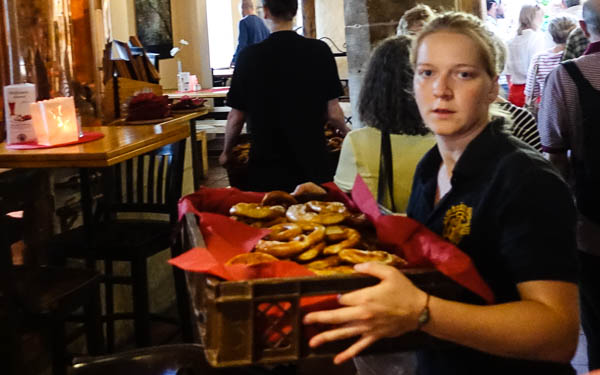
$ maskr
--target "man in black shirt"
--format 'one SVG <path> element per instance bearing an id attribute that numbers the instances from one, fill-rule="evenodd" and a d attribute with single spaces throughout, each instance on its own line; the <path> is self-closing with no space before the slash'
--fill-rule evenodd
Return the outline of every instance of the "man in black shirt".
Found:
<path id="1" fill-rule="evenodd" d="M 250 181 L 248 189 L 258 191 L 281 190 L 292 191 L 298 184 L 309 181 L 321 183 L 333 180 L 333 172 L 329 164 L 324 135 L 324 126 L 327 121 L 344 133 L 348 132 L 338 100 L 343 93 L 334 58 L 328 46 L 321 41 L 305 38 L 293 32 L 293 18 L 297 11 L 297 0 L 263 0 L 265 18 L 272 23 L 272 34 L 265 41 L 248 47 L 239 56 L 227 100 L 232 109 L 227 120 L 224 150 L 220 157 L 220 162 L 223 166 L 230 162 L 232 149 L 245 121 L 251 140 L 251 148 L 249 162 Z"/>

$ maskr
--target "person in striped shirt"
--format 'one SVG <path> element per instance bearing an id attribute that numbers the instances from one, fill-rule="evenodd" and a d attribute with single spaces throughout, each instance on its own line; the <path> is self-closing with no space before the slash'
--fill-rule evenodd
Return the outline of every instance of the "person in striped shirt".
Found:
<path id="1" fill-rule="evenodd" d="M 563 16 L 559 16 L 551 20 L 549 24 L 549 31 L 555 44 L 555 47 L 539 54 L 535 56 L 530 65 L 528 71 L 525 91 L 526 103 L 539 103 L 544 87 L 545 80 L 547 76 L 560 62 L 565 48 L 565 44 L 570 32 L 576 27 L 576 23 L 571 17 Z"/>
<path id="2" fill-rule="evenodd" d="M 527 109 L 516 106 L 499 95 L 496 100 L 492 105 L 492 109 L 495 115 L 506 117 L 508 114 L 509 124 L 508 129 L 512 135 L 541 152 L 541 143 L 537 125 L 536 119 Z M 493 39 L 497 57 L 497 68 L 500 72 L 504 70 L 507 52 L 506 44 L 498 37 L 494 35 Z"/>

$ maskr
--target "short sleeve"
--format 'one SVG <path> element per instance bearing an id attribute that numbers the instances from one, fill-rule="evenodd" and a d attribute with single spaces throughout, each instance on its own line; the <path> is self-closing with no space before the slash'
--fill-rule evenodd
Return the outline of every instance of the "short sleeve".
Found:
<path id="1" fill-rule="evenodd" d="M 559 66 L 549 74 L 547 80 L 542 97 L 545 99 L 541 101 L 538 117 L 538 127 L 543 151 L 550 153 L 562 153 L 569 149 L 569 129 L 568 110 L 564 99 L 563 86 L 560 81 L 560 71 L 565 68 Z"/>
<path id="2" fill-rule="evenodd" d="M 507 270 L 515 283 L 538 280 L 553 280 L 575 282 L 577 278 L 576 255 L 576 212 L 571 195 L 565 182 L 558 176 L 548 170 L 532 169 L 519 185 L 512 188 L 511 193 L 501 200 L 506 203 L 498 209 L 499 219 L 498 226 L 502 232 L 500 238 L 500 251 Z"/>
<path id="3" fill-rule="evenodd" d="M 352 143 L 350 136 L 346 136 L 343 142 L 341 150 L 338 164 L 334 179 L 335 184 L 344 192 L 348 192 L 352 190 L 357 173 L 356 160 Z"/>
<path id="4" fill-rule="evenodd" d="M 338 98 L 343 95 L 343 89 L 341 85 L 336 62 L 334 57 L 329 47 L 323 41 L 322 43 L 321 52 L 323 56 L 322 72 L 323 72 L 321 81 L 323 84 L 323 90 L 322 92 L 326 101 Z"/>
<path id="5" fill-rule="evenodd" d="M 236 64 L 232 78 L 231 84 L 227 96 L 227 105 L 233 108 L 243 111 L 247 111 L 248 105 L 248 99 L 245 90 L 246 82 L 249 72 L 249 63 L 248 52 L 249 48 L 245 48 L 237 57 Z"/>

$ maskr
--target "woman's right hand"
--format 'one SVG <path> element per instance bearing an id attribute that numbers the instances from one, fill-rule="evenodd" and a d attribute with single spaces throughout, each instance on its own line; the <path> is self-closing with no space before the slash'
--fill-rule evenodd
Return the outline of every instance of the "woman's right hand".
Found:
<path id="1" fill-rule="evenodd" d="M 297 186 L 292 193 L 293 196 L 312 195 L 326 195 L 327 191 L 318 185 L 312 182 L 306 182 L 308 183 L 304 183 Z"/>

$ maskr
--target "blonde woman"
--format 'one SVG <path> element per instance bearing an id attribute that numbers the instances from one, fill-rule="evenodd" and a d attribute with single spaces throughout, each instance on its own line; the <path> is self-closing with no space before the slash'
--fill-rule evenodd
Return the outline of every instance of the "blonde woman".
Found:
<path id="1" fill-rule="evenodd" d="M 516 36 L 508 42 L 508 57 L 506 67 L 506 73 L 509 84 L 509 91 L 508 100 L 519 107 L 523 107 L 525 103 L 524 91 L 529 67 L 534 56 L 543 51 L 545 46 L 544 35 L 538 31 L 543 21 L 543 11 L 538 5 L 524 5 L 521 9 L 519 17 L 519 26 Z"/>
<path id="2" fill-rule="evenodd" d="M 434 12 L 428 5 L 422 4 L 417 4 L 416 6 L 406 11 L 401 18 L 397 27 L 397 34 L 398 36 L 402 35 L 413 36 L 417 33 L 435 16 Z"/>
<path id="3" fill-rule="evenodd" d="M 426 154 L 417 167 L 407 214 L 451 241 L 470 256 L 483 277 L 495 293 L 496 305 L 483 305 L 481 300 L 467 292 L 452 301 L 429 295 L 415 286 L 396 268 L 373 263 L 357 265 L 355 270 L 381 279 L 380 284 L 343 295 L 339 299 L 342 309 L 309 313 L 303 321 L 307 324 L 319 323 L 332 324 L 336 326 L 311 338 L 310 345 L 315 347 L 331 341 L 356 337 L 356 342 L 333 359 L 337 364 L 354 357 L 380 338 L 398 336 L 418 329 L 455 345 L 444 348 L 418 351 L 418 374 L 575 374 L 569 362 L 576 348 L 579 328 L 575 260 L 575 209 L 567 186 L 550 164 L 538 153 L 506 133 L 502 119 L 492 120 L 489 111 L 498 93 L 496 48 L 481 20 L 468 14 L 452 12 L 440 15 L 428 24 L 414 42 L 412 60 L 415 68 L 414 93 L 424 123 L 435 135 L 437 145 Z"/>

